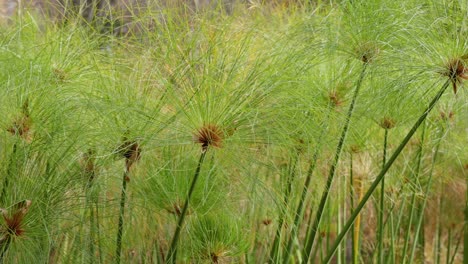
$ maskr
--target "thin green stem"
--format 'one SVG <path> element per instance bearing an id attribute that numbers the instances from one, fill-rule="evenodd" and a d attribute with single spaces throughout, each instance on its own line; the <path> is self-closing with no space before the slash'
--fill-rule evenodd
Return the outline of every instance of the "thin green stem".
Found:
<path id="1" fill-rule="evenodd" d="M 435 251 L 434 255 L 435 264 L 440 264 L 441 250 L 442 227 L 442 226 L 440 217 L 438 217 L 437 220 L 437 232 L 435 246 L 434 252 Z M 441 198 L 443 197 L 441 192 L 440 192 L 438 200 L 438 212 L 440 216 L 442 212 L 443 199 Z"/>
<path id="2" fill-rule="evenodd" d="M 450 260 L 451 247 L 452 241 L 452 229 L 450 226 L 448 229 L 448 236 L 447 241 L 448 239 L 447 245 L 446 262 L 446 264 L 449 264 Z"/>
<path id="3" fill-rule="evenodd" d="M 450 80 L 447 80 L 430 103 L 423 113 L 416 122 L 403 140 L 389 159 L 385 166 L 377 176 L 364 196 L 348 220 L 343 229 L 338 236 L 327 257 L 325 260 L 325 264 L 329 262 L 333 256 L 338 246 L 342 241 L 344 237 L 351 227 L 354 222 L 356 218 L 364 207 L 367 202 L 386 174 L 393 164 L 419 127 L 424 121 L 445 92 L 450 83 Z"/>
<path id="4" fill-rule="evenodd" d="M 199 177 L 202 164 L 203 164 L 208 149 L 204 149 L 201 154 L 198 163 L 194 176 L 192 180 L 190 188 L 181 213 L 176 227 L 170 247 L 168 251 L 166 263 L 176 263 L 176 254 L 177 246 L 180 234 L 185 218 L 189 203 Z"/>
<path id="5" fill-rule="evenodd" d="M 468 261 L 468 187 L 466 190 L 465 204 L 464 215 L 464 226 L 463 230 L 464 236 L 464 240 L 463 259 L 463 263 L 467 263 Z M 465 178 L 466 186 L 468 186 L 468 173 L 466 173 Z"/>
<path id="6" fill-rule="evenodd" d="M 353 185 L 355 178 L 354 180 L 353 165 L 353 153 L 351 150 L 350 155 L 350 164 L 349 169 L 350 181 L 349 185 L 350 189 L 350 208 L 351 212 L 354 211 L 354 197 L 355 193 Z M 356 264 L 358 259 L 357 254 L 358 256 L 358 251 L 356 245 L 357 245 L 356 240 L 355 232 L 351 232 L 351 240 L 352 254 L 351 258 L 352 260 L 352 264 Z M 355 226 L 353 223 L 353 228 L 354 230 Z"/>
<path id="7" fill-rule="evenodd" d="M 390 214 L 389 218 L 391 223 L 390 224 L 391 241 L 390 242 L 390 251 L 388 259 L 388 260 L 392 261 L 389 263 L 395 263 L 395 232 L 393 220 L 393 214 Z M 387 263 L 387 261 L 383 262 L 386 263 Z"/>
<path id="8" fill-rule="evenodd" d="M 127 167 L 123 175 L 122 182 L 121 198 L 120 203 L 120 209 L 118 227 L 117 237 L 116 244 L 116 263 L 119 264 L 121 260 L 122 237 L 123 233 L 124 217 L 125 209 L 126 197 L 127 189 L 127 185 L 129 174 L 129 170 Z"/>
<path id="9" fill-rule="evenodd" d="M 402 256 L 404 257 L 402 263 L 406 263 L 407 257 L 407 252 L 409 245 L 412 233 L 411 234 L 411 229 L 413 224 L 413 220 L 416 208 L 417 208 L 416 192 L 415 187 L 412 192 L 412 196 L 410 206 L 410 217 L 407 223 L 407 227 Z M 415 186 L 419 181 L 419 179 L 421 170 L 423 153 L 423 149 L 425 138 L 426 125 L 423 122 L 423 130 L 421 134 L 421 138 L 418 149 L 416 159 L 417 159 L 414 177 L 411 179 L 415 182 Z M 414 240 L 417 240 L 417 237 L 415 235 Z"/>
<path id="10" fill-rule="evenodd" d="M 295 216 L 293 224 L 291 231 L 291 235 L 288 241 L 284 254 L 283 263 L 286 264 L 288 263 L 292 248 L 293 243 L 297 236 L 300 224 L 301 224 L 303 215 L 303 208 L 305 204 L 305 200 L 309 189 L 312 178 L 322 146 L 323 142 L 323 137 L 327 130 L 328 126 L 327 126 L 330 116 L 330 105 L 328 108 L 327 115 L 321 129 L 318 139 L 318 143 L 314 151 L 307 173 L 305 182 L 302 191 L 298 206 L 296 210 Z"/>
<path id="11" fill-rule="evenodd" d="M 318 231 L 327 200 L 328 200 L 330 190 L 337 167 L 346 138 L 349 127 L 350 122 L 361 86 L 365 75 L 368 64 L 364 63 L 360 76 L 357 82 L 353 97 L 347 114 L 345 122 L 339 142 L 337 146 L 333 162 L 331 166 L 325 187 L 317 210 L 314 221 L 312 225 L 311 231 L 308 235 L 307 242 L 305 246 L 302 254 L 304 263 L 308 263 L 310 255 L 316 235 Z"/>
<path id="12" fill-rule="evenodd" d="M 454 263 L 456 255 L 457 255 L 458 249 L 462 239 L 462 235 L 460 235 L 455 246 L 453 255 L 452 255 L 450 260 L 449 263 L 450 264 Z"/>
<path id="13" fill-rule="evenodd" d="M 441 143 L 442 138 L 445 131 L 444 129 L 440 129 L 440 134 L 436 143 L 435 151 L 432 158 L 430 171 L 429 172 L 429 178 L 427 184 L 426 183 L 425 194 L 426 194 L 422 202 L 422 203 L 417 220 L 417 224 L 414 236 L 416 238 L 418 237 L 423 223 L 425 207 L 426 207 L 429 190 L 432 184 L 433 174 L 434 169 L 437 159 Z M 409 263 L 412 263 L 416 249 L 417 242 L 416 239 L 413 243 L 412 249 L 410 255 Z M 424 247 L 422 249 L 424 252 Z"/>
<path id="14" fill-rule="evenodd" d="M 384 237 L 384 229 L 383 222 L 384 214 L 385 206 L 384 208 L 385 192 L 385 179 L 382 179 L 381 185 L 380 196 L 379 214 L 378 219 L 378 258 L 377 263 L 383 263 L 384 261 L 383 243 Z M 385 165 L 387 156 L 388 130 L 387 127 L 384 133 L 383 152 L 382 165 L 382 169 Z"/>
<path id="15" fill-rule="evenodd" d="M 410 238 L 411 240 L 411 234 L 412 236 L 411 230 L 414 214 L 416 197 L 416 193 L 413 191 L 411 198 L 410 207 L 410 211 L 409 215 L 410 215 L 407 225 L 407 229 L 405 233 L 405 237 L 403 249 L 402 253 L 403 259 L 402 263 L 406 263 L 407 255 L 407 251 L 409 243 Z"/>
<path id="16" fill-rule="evenodd" d="M 104 256 L 102 251 L 101 240 L 102 242 L 101 238 L 99 214 L 99 195 L 95 203 L 96 213 L 96 224 L 97 242 L 99 257 L 99 263 L 103 263 L 103 256 Z"/>

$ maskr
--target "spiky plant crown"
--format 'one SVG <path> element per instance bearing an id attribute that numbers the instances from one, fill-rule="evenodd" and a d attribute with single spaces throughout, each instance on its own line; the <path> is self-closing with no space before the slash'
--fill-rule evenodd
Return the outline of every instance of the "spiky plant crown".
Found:
<path id="1" fill-rule="evenodd" d="M 224 135 L 223 130 L 218 126 L 214 124 L 205 124 L 196 131 L 193 136 L 193 140 L 197 143 L 203 144 L 202 145 L 202 150 L 205 151 L 211 146 L 219 148 L 221 148 L 223 143 Z"/>
<path id="2" fill-rule="evenodd" d="M 21 113 L 13 122 L 13 124 L 6 130 L 9 132 L 13 135 L 16 135 L 22 138 L 29 143 L 32 139 L 31 131 L 31 125 L 32 123 L 29 111 L 29 103 L 27 99 L 23 104 Z"/>
<path id="3" fill-rule="evenodd" d="M 381 120 L 380 125 L 383 129 L 384 129 L 388 130 L 394 128 L 396 124 L 396 121 L 393 119 L 389 117 L 385 117 Z"/>
<path id="4" fill-rule="evenodd" d="M 3 235 L 2 239 L 7 237 L 12 236 L 18 237 L 23 235 L 25 231 L 24 228 L 24 218 L 30 207 L 32 202 L 29 200 L 25 200 L 16 204 L 9 210 L 3 210 L 2 214 L 5 222 L 4 226 L 4 230 L 0 231 L 4 234 Z"/>
<path id="5" fill-rule="evenodd" d="M 380 52 L 380 49 L 375 43 L 371 42 L 363 42 L 358 45 L 355 49 L 355 54 L 356 58 L 360 60 L 364 63 L 372 63 L 376 59 Z"/>
<path id="6" fill-rule="evenodd" d="M 126 168 L 128 170 L 130 170 L 135 163 L 141 158 L 141 147 L 137 141 L 133 140 L 129 140 L 125 137 L 124 137 L 121 144 L 118 148 L 117 150 L 120 155 L 125 158 Z"/>
<path id="7" fill-rule="evenodd" d="M 445 69 L 440 72 L 441 75 L 448 77 L 452 85 L 454 93 L 456 94 L 459 86 L 462 84 L 463 80 L 467 80 L 468 78 L 468 68 L 465 61 L 467 56 L 468 55 L 465 55 L 459 58 L 454 58 L 450 60 L 446 64 L 444 68 Z"/>

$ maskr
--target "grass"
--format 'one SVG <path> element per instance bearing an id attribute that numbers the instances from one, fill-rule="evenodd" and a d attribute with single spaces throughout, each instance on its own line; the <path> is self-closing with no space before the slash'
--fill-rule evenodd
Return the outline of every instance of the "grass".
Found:
<path id="1" fill-rule="evenodd" d="M 0 92 L 0 223 L 0 263 L 268 263 L 460 263 L 468 258 L 466 243 L 467 146 L 468 112 L 467 104 L 468 54 L 466 7 L 455 1 L 285 1 L 237 1 L 231 6 L 194 7 L 174 2 L 162 7 L 133 8 L 131 17 L 107 16 L 84 19 L 70 12 L 66 21 L 50 20 L 33 9 L 19 11 L 0 27 L 0 82 L 3 88 Z"/>

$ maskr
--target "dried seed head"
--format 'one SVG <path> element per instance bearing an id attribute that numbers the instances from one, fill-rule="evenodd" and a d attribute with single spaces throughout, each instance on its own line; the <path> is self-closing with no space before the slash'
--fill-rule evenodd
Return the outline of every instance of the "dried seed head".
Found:
<path id="1" fill-rule="evenodd" d="M 141 148 L 137 141 L 129 141 L 125 136 L 123 139 L 123 143 L 119 146 L 118 151 L 118 153 L 124 157 L 126 162 L 126 169 L 128 170 L 140 159 L 141 155 Z"/>
<path id="2" fill-rule="evenodd" d="M 53 68 L 52 71 L 54 76 L 59 83 L 63 83 L 67 78 L 67 75 L 65 71 L 59 68 Z"/>
<path id="3" fill-rule="evenodd" d="M 32 137 L 30 132 L 31 126 L 31 120 L 29 112 L 29 100 L 26 100 L 23 104 L 20 116 L 15 119 L 11 127 L 7 128 L 7 131 L 11 133 L 13 135 L 17 135 L 19 136 L 28 142 L 32 141 Z"/>
<path id="4" fill-rule="evenodd" d="M 22 116 L 13 121 L 13 125 L 6 130 L 11 133 L 13 135 L 17 135 L 24 139 L 28 141 L 30 140 L 30 118 L 27 116 Z"/>
<path id="5" fill-rule="evenodd" d="M 96 173 L 95 172 L 95 151 L 92 149 L 88 149 L 87 153 L 83 153 L 82 157 L 79 163 L 82 169 L 82 170 L 87 178 L 88 182 L 88 184 L 92 184 L 93 181 Z"/>
<path id="6" fill-rule="evenodd" d="M 444 121 L 448 121 L 453 119 L 454 117 L 454 112 L 450 111 L 448 113 L 444 111 L 440 111 L 440 119 Z"/>
<path id="7" fill-rule="evenodd" d="M 219 255 L 218 257 L 217 253 L 212 252 L 211 254 L 210 252 L 210 256 L 212 263 L 219 263 Z"/>
<path id="8" fill-rule="evenodd" d="M 439 73 L 442 74 L 442 75 L 448 77 L 450 81 L 452 84 L 455 95 L 457 92 L 458 85 L 461 85 L 463 80 L 464 80 L 468 79 L 468 68 L 465 63 L 463 59 L 459 58 L 454 58 L 456 59 L 451 59 L 445 66 L 444 70 Z"/>
<path id="9" fill-rule="evenodd" d="M 329 102 L 331 103 L 331 106 L 336 107 L 338 107 L 342 105 L 343 104 L 343 100 L 342 98 L 337 91 L 330 91 L 328 95 Z"/>
<path id="10" fill-rule="evenodd" d="M 25 200 L 15 204 L 11 209 L 11 214 L 6 210 L 2 210 L 3 217 L 5 221 L 5 230 L 2 231 L 9 236 L 19 236 L 23 235 L 25 231 L 23 222 L 24 218 L 30 207 L 32 202 L 29 200 Z"/>
<path id="11" fill-rule="evenodd" d="M 299 137 L 295 139 L 296 143 L 295 141 L 295 148 L 298 153 L 303 153 L 306 148 L 306 143 L 303 138 Z"/>
<path id="12" fill-rule="evenodd" d="M 396 124 L 395 120 L 391 119 L 393 118 L 388 117 L 384 117 L 381 122 L 380 125 L 383 129 L 388 130 L 394 128 Z"/>
<path id="13" fill-rule="evenodd" d="M 353 153 L 360 153 L 362 150 L 360 146 L 358 145 L 354 145 L 356 144 L 350 146 L 350 151 Z"/>
<path id="14" fill-rule="evenodd" d="M 95 153 L 93 149 L 88 149 L 88 151 L 84 153 L 83 152 L 82 158 L 80 162 L 83 170 L 86 173 L 93 173 L 95 169 L 95 159 L 94 157 Z"/>
<path id="15" fill-rule="evenodd" d="M 180 203 L 179 202 L 175 202 L 172 206 L 165 208 L 167 212 L 168 212 L 177 216 L 180 216 L 182 212 L 182 207 Z M 186 214 L 189 215 L 190 215 L 190 210 L 187 210 Z"/>
<path id="16" fill-rule="evenodd" d="M 212 124 L 206 124 L 200 128 L 194 133 L 193 138 L 196 143 L 198 143 L 202 144 L 202 148 L 204 152 L 205 151 L 211 146 L 220 148 L 221 146 L 222 148 L 222 143 L 224 135 L 222 130 L 216 125 Z"/>

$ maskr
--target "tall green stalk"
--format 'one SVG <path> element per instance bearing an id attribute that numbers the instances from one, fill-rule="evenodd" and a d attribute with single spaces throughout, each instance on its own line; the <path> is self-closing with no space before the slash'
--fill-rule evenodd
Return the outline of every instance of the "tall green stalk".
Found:
<path id="1" fill-rule="evenodd" d="M 355 193 L 353 185 L 354 180 L 353 165 L 353 153 L 351 150 L 350 155 L 350 162 L 349 169 L 350 181 L 349 186 L 350 192 L 350 210 L 354 212 L 354 202 L 355 204 L 354 197 Z M 352 264 L 357 264 L 358 256 L 358 250 L 356 246 L 357 244 L 356 239 L 355 232 L 351 232 L 351 243 L 352 251 L 351 249 L 352 257 L 351 255 Z M 353 225 L 353 230 L 355 227 L 355 225 Z"/>
<path id="2" fill-rule="evenodd" d="M 195 173 L 191 183 L 190 188 L 178 221 L 173 237 L 167 256 L 166 263 L 176 263 L 176 254 L 177 246 L 181 230 L 183 225 L 190 200 L 196 185 L 198 179 L 200 174 L 201 167 L 204 161 L 206 155 L 207 149 L 203 149 L 202 153 L 201 153 Z"/>
<path id="3" fill-rule="evenodd" d="M 419 232 L 420 232 L 423 225 L 424 213 L 425 207 L 426 207 L 429 190 L 432 184 L 433 174 L 434 169 L 440 147 L 441 141 L 444 133 L 444 129 L 441 129 L 440 132 L 436 145 L 434 153 L 432 158 L 430 171 L 429 174 L 429 178 L 427 184 L 426 183 L 425 194 L 426 194 L 422 202 L 422 203 L 417 220 L 417 224 L 416 229 L 414 235 L 415 239 L 413 242 L 412 249 L 410 255 L 409 263 L 412 263 L 416 249 L 417 243 L 417 239 L 419 236 Z M 424 251 L 424 247 L 422 250 Z"/>
<path id="4" fill-rule="evenodd" d="M 467 263 L 468 261 L 468 189 L 467 187 L 465 200 L 464 219 L 464 226 L 463 230 L 464 234 L 464 243 L 463 254 L 463 263 Z M 468 186 L 468 174 L 466 175 L 465 176 L 466 186 Z"/>
<path id="5" fill-rule="evenodd" d="M 329 193 L 338 164 L 349 127 L 351 117 L 353 113 L 355 105 L 368 65 L 368 63 L 364 63 L 360 76 L 357 82 L 353 97 L 347 114 L 345 122 L 339 142 L 337 146 L 333 162 L 331 166 L 325 187 L 317 210 L 314 221 L 311 228 L 310 232 L 307 236 L 307 242 L 303 250 L 302 254 L 303 262 L 308 263 L 315 238 L 319 228 L 325 206 L 328 199 Z"/>
<path id="6" fill-rule="evenodd" d="M 321 127 L 321 130 L 318 139 L 318 143 L 315 149 L 311 160 L 309 166 L 307 173 L 305 182 L 302 191 L 298 206 L 297 207 L 293 224 L 291 231 L 291 235 L 288 241 L 284 254 L 283 263 L 287 264 L 289 260 L 292 248 L 293 243 L 296 238 L 303 215 L 303 208 L 305 204 L 305 199 L 309 190 L 312 178 L 317 162 L 320 153 L 322 148 L 323 140 L 324 135 L 328 129 L 328 122 L 330 117 L 331 107 L 329 104 L 326 118 Z"/>
<path id="7" fill-rule="evenodd" d="M 406 263 L 407 256 L 407 252 L 410 241 L 412 235 L 411 230 L 413 224 L 413 220 L 417 204 L 416 196 L 416 192 L 413 188 L 411 199 L 410 208 L 410 217 L 407 223 L 407 229 L 405 233 L 406 234 L 404 242 L 403 251 L 402 255 L 403 259 L 402 263 Z M 423 130 L 421 134 L 421 138 L 417 152 L 415 173 L 412 178 L 413 182 L 419 182 L 420 173 L 421 171 L 423 152 L 424 140 L 425 142 L 426 123 L 423 123 Z M 417 237 L 413 238 L 417 240 Z"/>
<path id="8" fill-rule="evenodd" d="M 356 218 L 367 202 L 386 174 L 393 164 L 419 127 L 424 121 L 445 92 L 451 82 L 450 78 L 444 84 L 433 99 L 425 110 L 402 141 L 379 174 L 377 176 L 372 184 L 348 220 L 343 229 L 338 236 L 327 257 L 324 263 L 328 263 L 334 255 L 336 250 L 351 227 L 354 222 Z"/>
<path id="9" fill-rule="evenodd" d="M 437 220 L 437 224 L 436 228 L 437 232 L 435 239 L 434 254 L 434 263 L 436 264 L 440 264 L 441 251 L 442 235 L 442 226 L 440 217 L 438 217 Z M 438 198 L 438 211 L 439 215 L 441 214 L 443 205 L 443 196 L 441 191 Z"/>
<path id="10" fill-rule="evenodd" d="M 124 217 L 126 200 L 127 190 L 127 184 L 130 180 L 130 171 L 133 165 L 138 161 L 140 157 L 141 151 L 139 144 L 135 141 L 128 141 L 124 136 L 124 141 L 119 149 L 120 154 L 125 158 L 125 169 L 122 180 L 122 184 L 120 205 L 120 209 L 118 227 L 116 243 L 116 263 L 119 264 L 121 260 L 122 237 L 123 233 Z"/>
<path id="11" fill-rule="evenodd" d="M 383 263 L 384 261 L 383 243 L 384 237 L 384 229 L 383 222 L 384 214 L 385 206 L 384 208 L 385 192 L 385 179 L 382 179 L 381 185 L 380 196 L 379 210 L 378 219 L 378 254 L 377 258 L 378 258 L 377 262 L 379 263 Z M 383 149 L 382 168 L 385 166 L 387 155 L 388 130 L 390 129 L 386 128 L 385 129 L 384 134 Z"/>
<path id="12" fill-rule="evenodd" d="M 122 182 L 121 196 L 120 205 L 120 209 L 118 227 L 117 237 L 116 244 L 116 263 L 119 264 L 121 260 L 122 237 L 123 233 L 124 218 L 125 208 L 126 198 L 127 188 L 127 184 L 129 177 L 129 171 L 130 170 L 126 169 L 123 175 Z"/>

